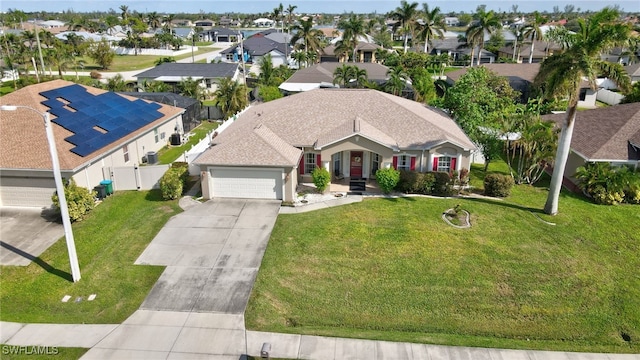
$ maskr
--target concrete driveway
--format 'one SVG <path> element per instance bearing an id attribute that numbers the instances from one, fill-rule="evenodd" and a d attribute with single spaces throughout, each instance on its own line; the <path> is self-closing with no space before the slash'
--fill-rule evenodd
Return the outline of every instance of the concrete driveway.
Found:
<path id="1" fill-rule="evenodd" d="M 39 256 L 50 246 L 58 240 L 64 235 L 64 230 L 61 222 L 56 222 L 56 217 L 51 210 L 43 210 L 39 208 L 25 207 L 0 207 L 0 265 L 10 265 L 25 266 L 30 264 L 33 260 Z"/>
<path id="2" fill-rule="evenodd" d="M 137 260 L 135 264 L 163 265 L 167 267 L 141 306 L 142 310 L 192 312 L 210 312 L 230 314 L 243 314 L 265 250 L 280 207 L 280 201 L 237 199 L 215 199 L 189 209 L 171 219 L 167 223 Z"/>

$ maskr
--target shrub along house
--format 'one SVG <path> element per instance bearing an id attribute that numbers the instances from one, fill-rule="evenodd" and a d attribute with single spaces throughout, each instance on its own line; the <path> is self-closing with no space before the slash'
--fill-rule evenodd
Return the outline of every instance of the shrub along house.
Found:
<path id="1" fill-rule="evenodd" d="M 213 139 L 211 147 L 195 160 L 195 164 L 200 165 L 203 194 L 204 198 L 227 197 L 281 199 L 289 202 L 295 198 L 297 184 L 310 181 L 313 169 L 320 166 L 326 168 L 335 177 L 374 179 L 377 169 L 392 167 L 399 169 L 421 171 L 452 171 L 470 167 L 470 154 L 475 150 L 475 146 L 453 120 L 441 112 L 416 102 L 371 89 L 318 89 L 300 93 L 249 108 L 223 132 Z"/>
<path id="2" fill-rule="evenodd" d="M 170 135 L 177 126 L 181 127 L 183 109 L 129 97 L 61 80 L 55 80 L 23 88 L 0 98 L 0 104 L 26 106 L 42 113 L 49 111 L 63 179 L 73 178 L 78 186 L 92 189 L 105 179 L 111 179 L 111 168 L 133 166 L 141 163 L 142 159 L 148 152 L 157 151 L 167 144 Z M 0 111 L 0 206 L 15 206 L 48 207 L 52 204 L 51 197 L 55 190 L 51 159 L 42 116 L 28 109 L 19 109 L 15 111 Z M 117 189 L 119 184 L 115 180 L 113 186 Z"/>

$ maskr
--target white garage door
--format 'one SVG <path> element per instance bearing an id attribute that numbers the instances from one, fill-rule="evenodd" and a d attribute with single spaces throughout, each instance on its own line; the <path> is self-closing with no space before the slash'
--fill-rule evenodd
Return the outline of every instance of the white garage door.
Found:
<path id="1" fill-rule="evenodd" d="M 7 206 L 50 207 L 52 203 L 51 197 L 55 191 L 55 183 L 53 179 L 39 178 L 26 178 L 2 177 L 0 180 L 0 205 Z"/>
<path id="2" fill-rule="evenodd" d="M 234 198 L 276 199 L 283 199 L 283 169 L 238 168 L 212 168 L 213 197 Z"/>

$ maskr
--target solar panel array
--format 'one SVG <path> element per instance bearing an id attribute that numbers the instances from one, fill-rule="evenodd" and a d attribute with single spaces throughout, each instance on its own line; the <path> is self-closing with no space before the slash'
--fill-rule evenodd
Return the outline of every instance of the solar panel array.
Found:
<path id="1" fill-rule="evenodd" d="M 95 95 L 91 94 L 82 86 L 75 84 L 68 86 L 39 93 L 48 99 L 41 103 L 50 108 L 49 112 L 57 117 L 52 121 L 75 134 L 64 139 L 75 146 L 71 151 L 83 157 L 112 143 L 156 120 L 164 115 L 157 110 L 162 106 L 156 103 L 149 103 L 138 99 L 131 101 L 123 97 L 111 92 Z"/>

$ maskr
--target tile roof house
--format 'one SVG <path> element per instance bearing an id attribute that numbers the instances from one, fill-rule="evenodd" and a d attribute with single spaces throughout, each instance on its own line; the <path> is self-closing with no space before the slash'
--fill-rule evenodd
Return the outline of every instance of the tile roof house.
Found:
<path id="1" fill-rule="evenodd" d="M 367 71 L 368 80 L 378 83 L 384 83 L 387 78 L 388 67 L 375 63 L 349 63 L 325 62 L 297 70 L 293 75 L 279 86 L 280 89 L 287 92 L 295 92 L 306 91 L 323 87 L 333 87 L 334 71 L 343 65 L 354 65 Z"/>
<path id="2" fill-rule="evenodd" d="M 41 113 L 49 111 L 63 178 L 73 178 L 79 186 L 92 189 L 109 176 L 113 167 L 138 165 L 147 152 L 160 150 L 167 142 L 163 134 L 169 135 L 181 124 L 183 109 L 142 100 L 62 80 L 55 80 L 25 87 L 0 98 L 0 105 L 26 106 Z M 0 206 L 26 206 L 49 207 L 55 187 L 49 150 L 42 117 L 33 111 L 20 108 L 15 111 L 0 111 Z M 115 189 L 119 185 L 114 181 Z"/>
<path id="3" fill-rule="evenodd" d="M 203 196 L 207 198 L 216 197 L 265 198 L 293 201 L 297 185 L 302 182 L 309 182 L 312 170 L 319 166 L 325 167 L 330 173 L 351 178 L 373 179 L 377 170 L 392 166 L 399 169 L 422 171 L 452 171 L 470 167 L 470 153 L 476 150 L 475 146 L 453 120 L 441 112 L 417 102 L 370 89 L 315 89 L 251 107 L 239 116 L 231 125 L 212 140 L 212 146 L 194 161 L 201 167 Z"/>
<path id="4" fill-rule="evenodd" d="M 210 91 L 215 91 L 219 82 L 223 78 L 230 78 L 237 81 L 239 74 L 238 64 L 228 63 L 164 63 L 153 68 L 136 75 L 138 86 L 143 87 L 144 82 L 156 81 L 160 81 L 176 87 L 178 83 L 190 77 L 195 80 L 200 81 L 202 87 Z"/>
<path id="5" fill-rule="evenodd" d="M 531 94 L 532 86 L 535 78 L 539 71 L 540 67 L 540 63 L 534 63 L 530 64 L 526 63 L 519 64 L 501 63 L 494 63 L 492 64 L 483 64 L 482 66 L 490 70 L 499 76 L 507 77 L 512 88 L 521 92 L 521 101 L 526 102 Z M 587 82 L 583 80 L 578 106 L 584 108 L 594 108 L 596 101 L 597 91 L 592 90 Z M 447 82 L 452 85 L 462 76 L 468 71 L 468 67 L 447 73 Z"/>
<path id="6" fill-rule="evenodd" d="M 579 166 L 583 166 L 587 162 L 606 162 L 616 166 L 627 165 L 637 169 L 640 168 L 640 103 L 628 103 L 602 108 L 578 111 L 576 117 L 571 144 L 571 149 L 564 174 L 565 177 L 575 183 L 573 176 Z M 544 115 L 541 119 L 555 121 L 560 127 L 565 118 L 566 114 L 560 114 Z"/>

